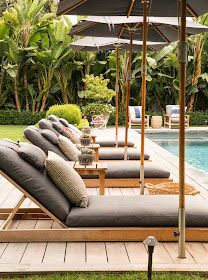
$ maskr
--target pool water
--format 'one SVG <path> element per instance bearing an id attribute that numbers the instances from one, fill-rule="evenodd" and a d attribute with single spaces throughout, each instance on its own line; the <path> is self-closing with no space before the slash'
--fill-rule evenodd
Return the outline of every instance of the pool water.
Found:
<path id="1" fill-rule="evenodd" d="M 198 168 L 208 172 L 208 133 L 206 132 L 196 132 L 192 133 L 188 132 L 187 134 L 186 132 L 186 161 L 190 164 Z M 157 143 L 159 145 L 175 155 L 179 156 L 179 148 L 178 133 L 167 133 L 163 132 L 165 133 L 155 133 L 147 134 L 146 137 Z"/>

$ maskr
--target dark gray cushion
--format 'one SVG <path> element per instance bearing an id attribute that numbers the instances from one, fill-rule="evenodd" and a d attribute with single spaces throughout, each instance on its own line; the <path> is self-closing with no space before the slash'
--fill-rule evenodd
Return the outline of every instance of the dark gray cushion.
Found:
<path id="1" fill-rule="evenodd" d="M 96 142 L 98 145 L 99 143 L 101 147 L 113 147 L 117 144 L 116 143 L 114 139 L 102 139 L 98 137 L 96 138 Z M 119 140 L 118 142 L 118 146 L 120 147 L 124 147 L 125 142 L 123 140 Z M 128 147 L 132 147 L 134 146 L 134 142 L 130 141 L 128 141 Z"/>
<path id="2" fill-rule="evenodd" d="M 117 162 L 113 163 L 107 163 L 106 178 L 112 179 L 127 178 L 139 178 L 140 176 L 140 163 L 138 162 L 122 161 L 118 163 Z M 170 176 L 170 172 L 165 169 L 158 164 L 157 164 L 150 162 L 146 162 L 144 166 L 144 177 L 147 178 L 169 178 Z M 97 176 L 95 175 L 84 175 L 81 177 L 86 178 L 97 178 Z"/>
<path id="3" fill-rule="evenodd" d="M 59 118 L 56 116 L 52 114 L 53 115 L 49 115 L 48 117 L 48 121 L 49 120 L 52 122 L 59 122 Z"/>
<path id="4" fill-rule="evenodd" d="M 70 126 L 69 125 L 68 121 L 63 118 L 60 118 L 59 121 L 66 127 Z"/>
<path id="5" fill-rule="evenodd" d="M 178 227 L 178 196 L 170 195 L 152 196 L 148 195 L 149 196 L 123 196 L 101 197 L 89 196 L 89 201 L 88 208 L 83 209 L 74 207 L 71 210 L 67 218 L 66 223 L 68 226 L 77 227 Z M 208 205 L 206 200 L 199 197 L 186 196 L 186 226 L 191 227 L 208 227 Z"/>
<path id="6" fill-rule="evenodd" d="M 31 144 L 25 143 L 24 142 L 17 150 L 17 152 L 19 156 L 30 164 L 39 170 L 42 171 L 44 170 L 45 166 L 46 155 L 43 150 L 36 146 Z"/>
<path id="7" fill-rule="evenodd" d="M 70 210 L 70 204 L 65 197 L 47 176 L 45 171 L 42 173 L 24 160 L 15 151 L 16 147 L 14 143 L 13 147 L 10 143 L 10 147 L 6 147 L 4 142 L 0 140 L 0 169 L 4 172 L 10 177 L 24 189 L 28 192 L 57 217 L 64 222 Z"/>
<path id="8" fill-rule="evenodd" d="M 46 129 L 44 129 L 40 131 L 43 137 L 44 137 L 53 144 L 56 145 L 58 144 L 58 136 L 53 131 Z"/>
<path id="9" fill-rule="evenodd" d="M 53 122 L 52 124 L 54 129 L 59 132 L 59 133 L 63 135 L 64 133 L 64 131 L 66 128 L 62 123 L 58 122 Z"/>
<path id="10" fill-rule="evenodd" d="M 124 158 L 124 152 L 125 152 L 124 148 L 120 147 L 121 148 L 100 148 L 99 151 L 99 159 L 102 160 L 123 160 Z M 135 148 L 131 147 L 129 148 L 128 149 L 128 159 L 131 160 L 139 160 L 140 158 L 140 153 L 138 148 Z M 144 155 L 145 160 L 147 160 L 151 157 L 147 154 Z"/>
<path id="11" fill-rule="evenodd" d="M 45 153 L 47 155 L 49 150 L 54 152 L 63 158 L 63 159 L 68 160 L 65 155 L 61 152 L 57 145 L 52 144 L 52 143 L 42 136 L 40 130 L 32 126 L 28 126 L 24 131 L 24 134 L 26 138 L 27 139 L 33 144 L 37 146 L 42 149 Z"/>
<path id="12" fill-rule="evenodd" d="M 52 131 L 58 136 L 61 134 L 55 129 L 54 129 L 51 121 L 44 119 L 43 119 L 38 122 L 40 129 L 47 129 Z"/>

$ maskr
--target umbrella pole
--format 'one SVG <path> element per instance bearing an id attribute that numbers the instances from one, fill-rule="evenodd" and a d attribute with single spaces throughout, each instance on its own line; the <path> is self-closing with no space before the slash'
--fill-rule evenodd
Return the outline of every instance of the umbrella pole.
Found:
<path id="1" fill-rule="evenodd" d="M 180 31 L 179 52 L 180 74 L 180 92 L 179 96 L 180 106 L 180 116 L 179 125 L 180 123 L 179 132 L 179 224 L 178 222 L 179 230 L 178 258 L 185 258 L 185 191 L 184 187 L 185 183 L 185 122 L 185 105 L 186 83 L 186 69 L 187 55 L 186 32 L 186 0 L 180 0 Z"/>
<path id="2" fill-rule="evenodd" d="M 129 108 L 130 90 L 131 75 L 131 71 L 132 53 L 132 43 L 133 39 L 132 37 L 132 33 L 130 33 L 130 39 L 129 56 L 128 64 L 127 77 L 127 86 L 126 103 L 126 112 L 125 129 L 125 143 L 124 160 L 127 160 L 128 158 L 128 132 L 129 114 Z"/>
<path id="3" fill-rule="evenodd" d="M 148 29 L 147 16 L 148 4 L 148 0 L 143 0 L 143 37 L 142 56 L 142 103 L 142 107 L 141 126 L 141 143 L 140 162 L 140 194 L 143 195 L 144 193 L 144 154 L 145 136 L 145 119 L 146 99 L 146 81 L 147 67 L 146 63 L 147 51 L 147 35 Z"/>
<path id="4" fill-rule="evenodd" d="M 119 60 L 118 62 L 119 58 L 119 51 L 117 46 L 115 49 L 116 71 L 116 82 L 115 86 L 116 96 L 115 104 L 116 106 L 115 123 L 116 135 L 116 147 L 118 147 L 118 119 L 119 103 Z"/>

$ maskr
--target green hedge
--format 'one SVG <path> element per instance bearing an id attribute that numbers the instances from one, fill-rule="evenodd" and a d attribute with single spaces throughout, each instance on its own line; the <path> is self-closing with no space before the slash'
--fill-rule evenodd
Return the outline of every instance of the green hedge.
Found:
<path id="1" fill-rule="evenodd" d="M 32 125 L 37 123 L 40 119 L 45 118 L 46 113 L 45 112 L 39 113 L 35 113 L 34 115 L 30 112 L 25 111 L 19 112 L 18 112 L 14 110 L 0 110 L 0 125 Z"/>
<path id="2" fill-rule="evenodd" d="M 66 119 L 69 123 L 74 124 L 75 124 L 79 125 L 81 120 L 81 111 L 79 106 L 74 104 L 65 104 L 63 105 L 54 105 L 49 108 L 46 114 L 47 117 L 52 114 L 57 116 L 57 117 Z"/>
<path id="3" fill-rule="evenodd" d="M 208 111 L 203 111 L 205 112 L 199 111 L 195 111 L 197 112 L 191 112 L 189 113 L 190 117 L 190 125 L 195 126 L 204 126 L 208 125 Z"/>

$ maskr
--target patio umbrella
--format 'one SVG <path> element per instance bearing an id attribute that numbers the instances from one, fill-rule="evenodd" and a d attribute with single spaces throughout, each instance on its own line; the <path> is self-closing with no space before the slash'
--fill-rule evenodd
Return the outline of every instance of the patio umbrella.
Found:
<path id="1" fill-rule="evenodd" d="M 110 16 L 131 16 L 129 15 L 142 16 L 143 14 L 143 5 L 144 1 L 126 0 L 104 0 L 106 1 L 98 0 L 60 0 L 57 14 L 87 15 Z M 178 0 L 153 0 L 148 2 L 150 3 L 150 15 L 153 16 L 167 16 L 165 17 L 177 16 L 178 12 Z M 207 0 L 187 0 L 185 10 L 187 16 L 198 16 L 208 11 Z"/>
<path id="2" fill-rule="evenodd" d="M 109 0 L 103 1 L 99 0 L 62 0 L 59 4 L 58 14 L 69 13 L 79 15 L 100 15 L 104 16 L 113 15 L 123 15 L 128 16 L 132 15 L 143 16 L 143 38 L 144 42 L 143 47 L 143 60 L 142 67 L 144 72 L 143 77 L 144 78 L 142 88 L 144 89 L 143 96 L 144 98 L 146 95 L 146 90 L 144 86 L 146 78 L 146 47 L 147 31 L 148 27 L 147 22 L 147 16 L 178 16 L 178 10 L 180 14 L 179 58 L 180 78 L 180 116 L 179 139 L 179 228 L 179 250 L 178 254 L 180 258 L 185 258 L 185 188 L 184 190 L 185 182 L 184 174 L 185 170 L 185 127 L 184 122 L 185 110 L 186 78 L 186 63 L 187 57 L 186 34 L 186 16 L 192 16 L 196 17 L 204 13 L 208 12 L 207 0 L 160 0 L 144 0 L 140 2 L 133 0 Z M 142 122 L 144 125 L 144 116 L 142 111 Z"/>
<path id="3" fill-rule="evenodd" d="M 119 65 L 118 67 L 119 59 L 119 49 L 126 50 L 132 49 L 129 55 L 129 59 L 130 59 L 132 50 L 133 51 L 138 51 L 142 49 L 143 42 L 141 41 L 136 41 L 132 42 L 126 39 L 111 38 L 105 37 L 85 37 L 70 44 L 70 47 L 75 51 L 102 51 L 111 50 L 115 49 L 116 71 L 116 81 L 115 85 L 116 99 L 115 105 L 116 109 L 115 125 L 116 133 L 116 146 L 118 146 L 118 111 L 119 89 Z M 152 42 L 147 42 L 147 47 L 151 50 L 157 50 L 166 45 L 164 44 L 166 43 Z M 129 61 L 128 68 L 130 67 L 131 69 L 131 64 Z M 128 85 L 129 89 L 127 92 L 127 94 L 130 90 L 130 84 Z M 126 137 L 125 137 L 128 143 L 127 134 Z M 128 126 L 128 118 L 127 120 L 127 128 Z"/>

